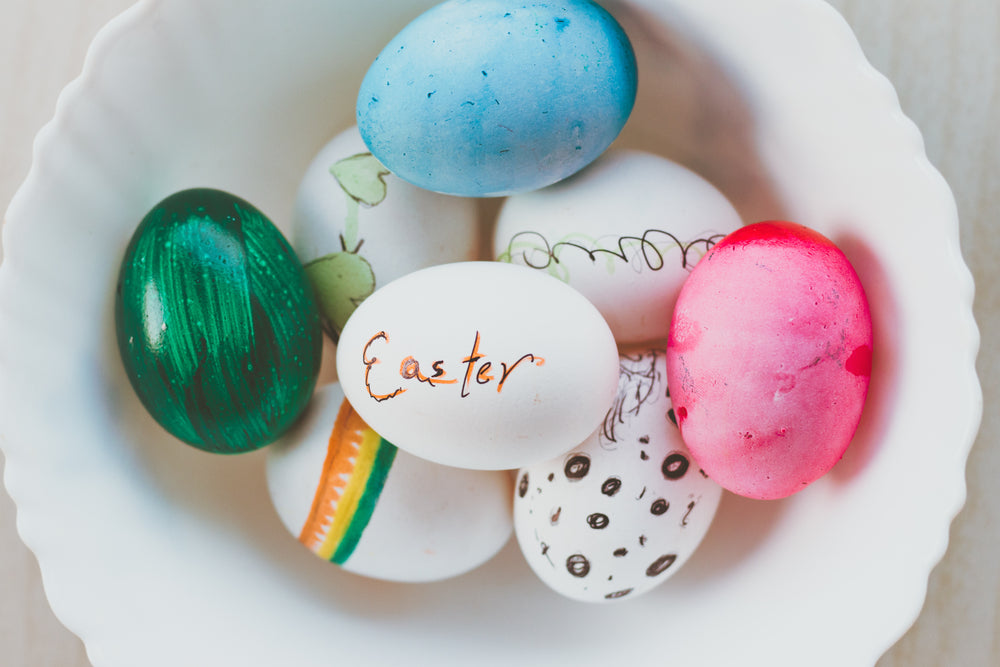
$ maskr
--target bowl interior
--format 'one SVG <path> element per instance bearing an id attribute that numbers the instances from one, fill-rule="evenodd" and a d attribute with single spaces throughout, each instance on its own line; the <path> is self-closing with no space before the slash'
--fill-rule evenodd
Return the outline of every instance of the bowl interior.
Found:
<path id="1" fill-rule="evenodd" d="M 663 154 L 701 173 L 728 196 L 746 222 L 786 218 L 815 227 L 842 246 L 868 289 L 877 333 L 871 397 L 854 445 L 832 474 L 785 502 L 755 502 L 727 495 L 706 540 L 686 567 L 656 591 L 627 603 L 597 607 L 561 600 L 534 579 L 513 542 L 488 565 L 456 579 L 432 585 L 387 584 L 345 574 L 316 559 L 288 536 L 269 503 L 261 453 L 228 458 L 204 454 L 174 441 L 153 423 L 132 393 L 119 361 L 111 313 L 118 266 L 134 226 L 154 203 L 173 191 L 193 186 L 221 187 L 253 202 L 287 232 L 298 182 L 316 151 L 352 122 L 356 90 L 369 63 L 394 33 L 432 3 L 412 0 L 381 2 L 179 0 L 141 3 L 105 30 L 89 55 L 85 75 L 68 90 L 39 144 L 36 165 L 8 213 L 0 293 L 3 363 L 0 392 L 8 487 L 20 506 L 23 539 L 39 554 L 53 608 L 86 642 L 95 665 L 178 664 L 197 652 L 203 664 L 324 664 L 333 654 L 371 664 L 406 664 L 416 655 L 444 664 L 624 660 L 720 665 L 741 655 L 770 655 L 777 665 L 830 649 L 809 664 L 870 664 L 907 628 L 922 604 L 927 574 L 946 546 L 948 524 L 964 498 L 963 463 L 978 422 L 978 389 L 972 369 L 977 339 L 971 316 L 971 283 L 958 252 L 954 204 L 946 185 L 927 163 L 917 130 L 901 115 L 891 86 L 868 66 L 846 24 L 825 3 L 763 0 L 751 8 L 736 0 L 641 0 L 606 4 L 627 30 L 637 51 L 641 87 L 635 111 L 618 144 Z M 724 631 L 729 642 L 706 641 L 712 628 Z M 482 203 L 485 230 L 497 202 Z M 770 631 L 746 621 L 768 614 Z"/>

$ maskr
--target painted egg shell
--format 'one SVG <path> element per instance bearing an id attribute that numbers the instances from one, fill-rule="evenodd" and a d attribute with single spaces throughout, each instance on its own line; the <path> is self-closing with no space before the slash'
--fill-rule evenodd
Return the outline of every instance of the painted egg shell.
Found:
<path id="1" fill-rule="evenodd" d="M 117 342 L 128 378 L 148 412 L 170 433 L 197 448 L 220 453 L 236 453 L 256 449 L 276 439 L 291 426 L 308 403 L 319 373 L 322 339 L 318 310 L 300 262 L 279 230 L 255 206 L 220 190 L 194 189 L 177 192 L 157 204 L 140 222 L 125 253 L 118 280 L 115 308 Z"/>
<path id="2" fill-rule="evenodd" d="M 613 150 L 568 180 L 541 190 L 509 197 L 501 209 L 495 231 L 494 246 L 496 258 L 546 271 L 571 285 L 590 299 L 606 319 L 620 345 L 667 338 L 673 304 L 691 269 L 715 242 L 741 226 L 739 215 L 723 194 L 701 176 L 665 158 L 643 152 Z"/>
<path id="3" fill-rule="evenodd" d="M 392 175 L 369 153 L 356 128 L 351 127 L 334 138 L 316 155 L 301 181 L 295 205 L 292 226 L 292 243 L 315 290 L 327 332 L 335 339 L 347 318 L 358 304 L 378 287 L 410 272 L 435 264 L 476 259 L 479 245 L 479 230 L 475 200 L 437 194 L 414 186 Z"/>
<path id="4" fill-rule="evenodd" d="M 844 455 L 858 424 L 869 385 L 873 339 L 869 308 L 860 280 L 845 255 L 827 238 L 801 225 L 781 221 L 752 224 L 726 237 L 697 265 L 678 297 L 668 344 L 668 374 L 678 421 L 685 441 L 702 468 L 725 488 L 745 496 L 764 499 L 789 496 L 824 475 Z"/>
<path id="5" fill-rule="evenodd" d="M 306 546 L 320 557 L 354 573 L 386 580 L 413 582 L 438 580 L 464 573 L 489 560 L 505 545 L 511 534 L 511 477 L 504 472 L 461 470 L 435 464 L 403 452 L 371 430 L 345 399 L 336 382 L 317 391 L 311 408 L 289 435 L 267 450 L 267 479 L 272 501 L 284 525 Z"/>
<path id="6" fill-rule="evenodd" d="M 694 464 L 672 420 L 663 349 L 638 349 L 622 354 L 620 383 L 615 404 L 608 410 L 601 428 L 584 443 L 563 456 L 519 470 L 514 505 L 515 532 L 525 558 L 542 581 L 561 594 L 581 601 L 602 602 L 633 598 L 656 587 L 679 570 L 702 541 L 716 513 L 723 491 Z"/>
<path id="7" fill-rule="evenodd" d="M 348 399 L 366 422 L 400 448 L 433 461 L 453 466 L 481 469 L 511 469 L 553 457 L 580 443 L 595 429 L 615 394 L 618 378 L 618 353 L 612 334 L 596 309 L 580 294 L 557 280 L 529 269 L 496 262 L 464 262 L 433 267 L 409 274 L 378 290 L 357 308 L 342 332 L 336 355 L 337 373 Z"/>
<path id="8" fill-rule="evenodd" d="M 390 41 L 371 66 L 360 87 L 356 114 L 361 134 L 374 155 L 399 177 L 433 191 L 469 196 L 495 196 L 544 187 L 574 173 L 602 153 L 620 132 L 631 112 L 635 100 L 637 79 L 634 51 L 621 26 L 602 7 L 586 0 L 555 2 L 514 3 L 498 0 L 448 0 L 419 16 Z"/>

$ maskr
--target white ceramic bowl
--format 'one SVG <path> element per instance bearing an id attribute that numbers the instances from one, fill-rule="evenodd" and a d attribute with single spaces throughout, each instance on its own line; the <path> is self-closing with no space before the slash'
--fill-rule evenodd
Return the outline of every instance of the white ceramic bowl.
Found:
<path id="1" fill-rule="evenodd" d="M 877 350 L 869 405 L 854 445 L 830 475 L 785 502 L 754 502 L 727 495 L 705 542 L 685 568 L 655 592 L 623 605 L 595 607 L 559 599 L 536 581 L 513 545 L 475 573 L 434 585 L 384 584 L 334 571 L 289 539 L 268 502 L 261 455 L 219 458 L 177 444 L 153 425 L 130 390 L 118 359 L 111 316 L 116 269 L 132 229 L 151 204 L 178 188 L 199 185 L 225 188 L 251 200 L 287 229 L 297 182 L 315 151 L 352 120 L 355 90 L 371 58 L 426 2 L 161 0 L 142 2 L 100 32 L 79 79 L 61 97 L 55 119 L 40 135 L 33 169 L 8 210 L 0 282 L 0 441 L 6 456 L 6 484 L 17 505 L 21 537 L 38 556 L 51 605 L 64 624 L 82 637 L 96 667 L 457 664 L 863 665 L 872 663 L 912 624 L 923 602 L 929 572 L 945 551 L 950 521 L 964 502 L 964 464 L 980 420 L 981 396 L 973 367 L 979 339 L 971 310 L 973 283 L 960 255 L 955 205 L 947 185 L 926 160 L 918 130 L 902 115 L 891 85 L 868 65 L 847 25 L 830 7 L 815 0 L 642 0 L 611 6 L 635 41 L 641 69 L 639 101 L 621 143 L 659 152 L 697 169 L 730 197 L 746 221 L 779 217 L 811 225 L 841 244 L 868 288 L 875 320 Z"/>

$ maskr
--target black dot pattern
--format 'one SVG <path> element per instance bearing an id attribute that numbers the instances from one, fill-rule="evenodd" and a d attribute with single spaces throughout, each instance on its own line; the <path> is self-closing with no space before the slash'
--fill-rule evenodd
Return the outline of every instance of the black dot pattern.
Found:
<path id="1" fill-rule="evenodd" d="M 664 404 L 665 372 L 661 367 L 652 371 L 643 360 L 663 361 L 663 351 L 630 357 L 628 378 L 623 360 L 618 408 L 592 438 L 564 456 L 522 469 L 515 480 L 515 528 L 526 557 L 542 579 L 572 597 L 601 602 L 634 597 L 668 578 L 684 561 L 691 541 L 710 520 L 722 491 L 707 479 L 678 439 L 677 430 L 667 417 L 669 396 Z"/>
<path id="2" fill-rule="evenodd" d="M 676 554 L 669 554 L 660 557 L 651 564 L 646 571 L 646 575 L 650 577 L 654 577 L 659 575 L 666 571 L 676 560 Z"/>
<path id="3" fill-rule="evenodd" d="M 567 571 L 573 576 L 579 578 L 586 577 L 590 571 L 590 562 L 583 554 L 574 554 L 567 558 L 566 565 Z"/>
<path id="4" fill-rule="evenodd" d="M 630 593 L 635 589 L 629 588 L 606 594 L 604 597 L 609 600 L 618 599 L 624 597 Z"/>
<path id="5" fill-rule="evenodd" d="M 673 452 L 664 459 L 661 469 L 663 476 L 669 480 L 678 480 L 684 477 L 690 465 L 688 458 L 683 454 L 679 452 Z"/>
<path id="6" fill-rule="evenodd" d="M 589 472 L 591 464 L 591 460 L 589 456 L 582 454 L 576 454 L 569 458 L 566 463 L 564 469 L 564 473 L 567 478 L 572 481 L 576 481 L 581 480 L 586 477 Z"/>
<path id="7" fill-rule="evenodd" d="M 607 496 L 611 497 L 615 495 L 620 491 L 622 484 L 621 480 L 616 477 L 610 477 L 602 484 L 601 493 Z"/>

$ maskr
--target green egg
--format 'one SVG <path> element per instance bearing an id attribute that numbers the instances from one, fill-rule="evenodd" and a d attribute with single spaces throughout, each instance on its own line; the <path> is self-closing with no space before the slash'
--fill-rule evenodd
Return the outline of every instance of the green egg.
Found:
<path id="1" fill-rule="evenodd" d="M 156 205 L 142 220 L 129 243 L 121 267 L 116 291 L 115 322 L 118 346 L 128 378 L 148 412 L 172 435 L 200 449 L 220 453 L 239 453 L 257 449 L 280 437 L 298 418 L 311 397 L 319 373 L 322 337 L 318 306 L 301 264 L 281 232 L 253 205 L 229 193 L 211 189 L 193 189 L 176 192 Z"/>

